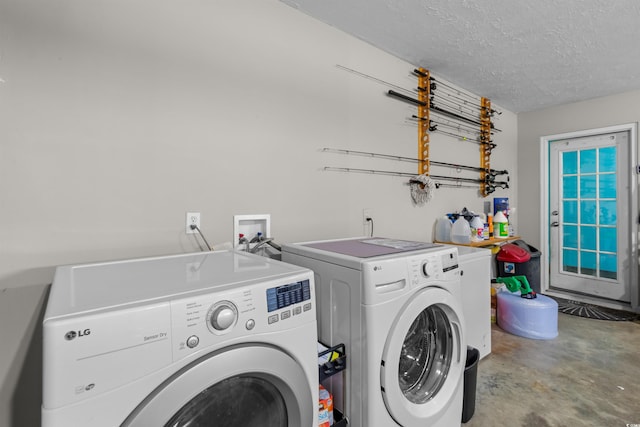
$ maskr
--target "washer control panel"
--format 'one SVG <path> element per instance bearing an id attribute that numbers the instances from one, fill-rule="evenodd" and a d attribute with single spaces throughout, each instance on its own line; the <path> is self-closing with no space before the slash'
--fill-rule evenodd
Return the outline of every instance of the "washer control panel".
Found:
<path id="1" fill-rule="evenodd" d="M 315 322 L 315 305 L 312 273 L 308 272 L 286 279 L 239 287 L 230 286 L 226 291 L 200 295 L 171 301 L 173 346 L 173 359 L 177 360 L 196 352 L 217 345 L 228 345 L 229 341 L 245 336 L 284 330 L 297 327 L 302 323 Z"/>
<path id="2" fill-rule="evenodd" d="M 424 251 L 417 251 L 399 255 L 377 258 L 373 258 L 362 263 L 363 283 L 368 283 L 363 289 L 362 304 L 374 304 L 388 300 L 390 294 L 401 292 L 427 285 L 436 281 L 459 281 L 458 252 L 456 247 L 440 247 Z"/>
<path id="3" fill-rule="evenodd" d="M 457 249 L 452 249 L 439 251 L 431 254 L 427 254 L 420 256 L 413 257 L 408 260 L 409 268 L 409 272 L 412 284 L 416 285 L 421 283 L 425 280 L 445 280 L 449 277 L 456 274 L 458 269 L 458 264 Z"/>

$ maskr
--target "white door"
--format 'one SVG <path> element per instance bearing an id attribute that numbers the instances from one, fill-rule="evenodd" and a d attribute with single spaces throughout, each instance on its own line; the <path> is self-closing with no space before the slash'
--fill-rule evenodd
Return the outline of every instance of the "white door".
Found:
<path id="1" fill-rule="evenodd" d="M 553 140 L 549 143 L 549 230 L 550 269 L 549 286 L 556 289 L 628 303 L 630 299 L 630 265 L 636 265 L 630 257 L 631 233 L 631 219 L 630 189 L 634 175 L 629 161 L 631 137 L 629 130 L 582 137 Z"/>
<path id="2" fill-rule="evenodd" d="M 301 365 L 283 351 L 264 345 L 238 345 L 206 356 L 183 368 L 155 390 L 127 419 L 121 426 L 140 427 L 238 426 L 249 427 L 311 427 L 314 423 L 314 403 L 312 399 L 311 386 Z"/>
<path id="3" fill-rule="evenodd" d="M 431 425 L 441 418 L 458 392 L 466 361 L 466 346 L 463 336 L 461 309 L 458 301 L 447 291 L 435 287 L 426 289 L 410 300 L 400 313 L 394 324 L 386 341 L 381 368 L 381 385 L 385 404 L 389 413 L 399 425 Z"/>

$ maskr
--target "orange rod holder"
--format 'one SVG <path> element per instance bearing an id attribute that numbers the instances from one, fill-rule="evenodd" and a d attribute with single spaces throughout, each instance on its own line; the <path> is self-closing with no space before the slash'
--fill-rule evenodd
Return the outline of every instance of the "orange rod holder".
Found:
<path id="1" fill-rule="evenodd" d="M 480 163 L 482 171 L 480 172 L 481 184 L 481 192 L 484 198 L 490 194 L 487 172 L 490 170 L 490 163 L 491 145 L 489 144 L 491 136 L 491 103 L 489 99 L 482 97 L 481 100 L 480 123 L 481 140 L 486 143 L 480 145 Z"/>
<path id="2" fill-rule="evenodd" d="M 418 106 L 418 115 L 419 119 L 418 128 L 418 174 L 429 174 L 429 134 L 428 134 L 430 123 L 430 72 L 423 68 L 418 68 L 418 95 L 418 99 L 422 104 Z"/>

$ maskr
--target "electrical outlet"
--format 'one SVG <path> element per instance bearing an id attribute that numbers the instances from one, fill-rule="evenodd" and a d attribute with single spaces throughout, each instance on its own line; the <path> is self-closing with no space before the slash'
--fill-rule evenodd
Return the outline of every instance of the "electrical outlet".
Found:
<path id="1" fill-rule="evenodd" d="M 372 236 L 372 231 L 373 231 L 372 227 L 373 225 L 372 221 L 367 221 L 367 218 L 373 219 L 373 210 L 369 208 L 364 208 L 363 211 L 362 221 L 363 225 L 363 235 Z"/>
<path id="2" fill-rule="evenodd" d="M 363 211 L 363 215 L 362 219 L 363 225 L 368 225 L 367 217 L 368 218 L 373 218 L 373 210 L 369 208 L 364 208 Z"/>
<path id="3" fill-rule="evenodd" d="M 201 228 L 200 217 L 200 213 L 198 212 L 187 212 L 186 215 L 186 234 L 192 234 L 197 233 L 197 229 L 192 229 L 191 226 L 194 225 L 198 227 L 199 228 Z"/>

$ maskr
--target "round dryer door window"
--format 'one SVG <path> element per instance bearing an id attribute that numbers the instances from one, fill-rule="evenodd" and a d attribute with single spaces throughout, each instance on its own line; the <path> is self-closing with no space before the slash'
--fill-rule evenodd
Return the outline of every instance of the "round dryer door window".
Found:
<path id="1" fill-rule="evenodd" d="M 181 427 L 229 426 L 256 427 L 271 426 L 276 427 L 309 426 L 313 424 L 314 410 L 313 390 L 317 390 L 317 383 L 310 383 L 301 365 L 288 354 L 273 347 L 257 344 L 232 346 L 209 354 L 185 366 L 160 385 L 130 414 L 121 427 L 146 427 L 150 426 Z"/>
<path id="2" fill-rule="evenodd" d="M 405 337 L 402 347 L 398 369 L 398 378 L 401 391 L 408 400 L 416 404 L 422 404 L 433 398 L 441 388 L 445 381 L 449 372 L 454 347 L 452 330 L 446 313 L 438 306 L 430 306 L 421 312 L 411 325 Z"/>
<path id="3" fill-rule="evenodd" d="M 220 422 L 230 426 L 259 427 L 267 426 L 276 427 L 288 427 L 288 418 L 285 400 L 277 388 L 270 382 L 258 377 L 233 377 L 222 381 L 203 391 L 184 406 L 166 423 L 165 427 L 207 427 Z"/>
<path id="4" fill-rule="evenodd" d="M 400 310 L 386 339 L 380 373 L 381 387 L 386 408 L 391 417 L 400 425 L 431 425 L 438 422 L 455 401 L 461 406 L 461 391 L 465 363 L 466 345 L 463 335 L 461 303 L 450 293 L 440 288 L 431 287 L 421 291 L 409 300 L 405 306 Z"/>

